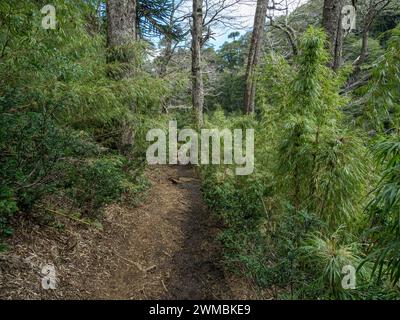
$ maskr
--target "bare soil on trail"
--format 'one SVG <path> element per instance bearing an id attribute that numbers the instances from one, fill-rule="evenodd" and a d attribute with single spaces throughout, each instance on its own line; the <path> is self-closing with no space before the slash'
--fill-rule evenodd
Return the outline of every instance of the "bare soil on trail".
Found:
<path id="1" fill-rule="evenodd" d="M 141 205 L 132 208 L 121 205 L 111 205 L 106 210 L 103 223 L 103 230 L 95 230 L 91 227 L 67 220 L 65 230 L 61 231 L 45 225 L 39 226 L 36 221 L 21 219 L 13 237 L 9 241 L 10 250 L 0 254 L 0 298 L 5 299 L 200 299 L 255 299 L 262 298 L 252 284 L 229 273 L 224 270 L 221 245 L 216 238 L 221 229 L 220 224 L 207 210 L 202 198 L 200 181 L 192 168 L 184 166 L 157 166 L 148 168 L 147 174 L 151 187 L 146 198 Z M 44 290 L 41 285 L 42 278 L 41 269 L 46 264 L 52 264 L 56 268 L 57 286 L 55 290 Z"/>

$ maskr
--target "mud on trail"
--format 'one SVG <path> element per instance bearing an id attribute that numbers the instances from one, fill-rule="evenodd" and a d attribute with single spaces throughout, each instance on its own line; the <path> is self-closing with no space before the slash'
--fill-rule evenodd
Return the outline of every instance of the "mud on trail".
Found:
<path id="1" fill-rule="evenodd" d="M 251 299 L 262 298 L 259 292 L 250 283 L 227 272 L 223 269 L 222 248 L 216 238 L 221 229 L 220 224 L 207 210 L 202 198 L 200 182 L 192 168 L 184 166 L 157 166 L 149 168 L 146 174 L 151 184 L 147 197 L 139 207 L 132 208 L 121 205 L 113 205 L 108 207 L 105 212 L 102 231 L 97 231 L 90 227 L 66 220 L 66 229 L 62 232 L 46 226 L 36 226 L 37 222 L 21 221 L 13 238 L 9 241 L 10 251 L 0 254 L 0 298 L 53 299 Z M 44 290 L 41 285 L 41 267 L 47 263 L 54 264 L 57 274 L 57 288 L 53 290 Z"/>

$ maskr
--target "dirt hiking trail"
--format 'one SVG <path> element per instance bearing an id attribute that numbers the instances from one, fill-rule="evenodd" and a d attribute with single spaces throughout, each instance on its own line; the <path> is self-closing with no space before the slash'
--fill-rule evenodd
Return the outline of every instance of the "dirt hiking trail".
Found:
<path id="1" fill-rule="evenodd" d="M 103 230 L 99 230 L 65 219 L 65 230 L 61 232 L 45 225 L 37 226 L 38 222 L 24 219 L 18 224 L 18 229 L 9 243 L 10 250 L 0 255 L 0 298 L 43 299 L 253 299 L 262 298 L 257 290 L 248 282 L 225 271 L 223 267 L 222 248 L 216 237 L 221 230 L 220 224 L 207 210 L 202 198 L 200 181 L 191 167 L 183 166 L 156 166 L 148 168 L 146 175 L 151 185 L 145 200 L 138 206 L 134 208 L 122 205 L 110 205 L 104 213 Z M 57 290 L 44 290 L 41 286 L 40 268 L 47 263 L 54 264 L 57 274 Z"/>
<path id="2" fill-rule="evenodd" d="M 221 266 L 221 249 L 215 238 L 219 229 L 208 213 L 202 200 L 199 180 L 195 178 L 193 170 L 187 167 L 179 166 L 172 167 L 159 167 L 149 172 L 148 176 L 152 184 L 152 188 L 145 202 L 138 208 L 132 211 L 132 220 L 131 233 L 126 240 L 126 244 L 120 254 L 135 263 L 131 266 L 122 263 L 115 274 L 115 282 L 110 282 L 110 288 L 104 292 L 110 294 L 109 298 L 128 299 L 156 299 L 160 298 L 171 299 L 212 299 L 233 297 L 233 293 L 226 282 Z"/>

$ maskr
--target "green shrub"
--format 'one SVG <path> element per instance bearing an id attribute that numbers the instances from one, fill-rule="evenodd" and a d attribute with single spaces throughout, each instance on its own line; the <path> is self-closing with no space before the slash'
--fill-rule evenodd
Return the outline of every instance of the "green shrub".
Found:
<path id="1" fill-rule="evenodd" d="M 108 77 L 110 54 L 106 49 L 106 39 L 105 28 L 99 28 L 97 32 L 88 32 L 88 16 L 96 14 L 97 6 L 93 1 L 74 1 L 56 0 L 52 3 L 57 9 L 57 30 L 46 30 L 41 27 L 42 15 L 40 11 L 45 1 L 26 1 L 2 2 L 0 6 L 0 45 L 3 49 L 0 66 L 0 178 L 1 182 L 0 207 L 0 233 L 9 233 L 8 219 L 20 211 L 28 212 L 45 195 L 66 192 L 85 214 L 96 215 L 103 206 L 130 192 L 141 192 L 145 185 L 142 173 L 144 168 L 143 158 L 144 134 L 148 122 L 144 121 L 145 115 L 160 111 L 160 104 L 167 92 L 164 82 L 140 70 L 145 47 L 142 42 L 128 51 L 136 57 L 134 80 L 113 81 Z M 134 127 L 136 145 L 120 157 L 122 133 L 127 126 Z"/>
<path id="2" fill-rule="evenodd" d="M 325 36 L 320 29 L 310 28 L 302 37 L 299 56 L 294 67 L 289 66 L 285 60 L 276 55 L 269 55 L 259 77 L 258 101 L 264 105 L 257 117 L 225 117 L 219 110 L 207 119 L 206 126 L 221 128 L 244 128 L 251 127 L 255 129 L 255 171 L 251 176 L 239 177 L 229 173 L 233 166 L 202 166 L 204 196 L 208 205 L 225 221 L 226 229 L 220 237 L 226 248 L 227 262 L 241 265 L 246 273 L 263 285 L 276 285 L 289 289 L 291 297 L 311 298 L 320 296 L 345 298 L 351 296 L 339 289 L 342 263 L 352 263 L 357 267 L 359 263 L 360 245 L 355 241 L 349 242 L 352 236 L 346 237 L 338 246 L 338 252 L 329 253 L 337 229 L 344 224 L 350 234 L 359 232 L 357 227 L 362 218 L 363 202 L 367 193 L 365 186 L 369 178 L 366 168 L 370 165 L 366 156 L 366 148 L 362 141 L 362 134 L 345 128 L 346 120 L 339 110 L 347 100 L 339 95 L 340 87 L 345 79 L 342 74 L 336 75 L 326 67 L 327 54 L 324 48 Z M 319 237 L 309 237 L 319 231 Z M 333 264 L 337 269 L 329 269 Z M 312 280 L 311 291 L 308 284 Z"/>
<path id="3" fill-rule="evenodd" d="M 136 203 L 138 193 L 143 192 L 147 187 L 147 180 L 144 179 L 142 170 L 138 170 L 137 166 L 132 163 L 124 157 L 120 155 L 108 155 L 92 159 L 85 159 L 64 165 L 63 169 L 66 173 L 63 188 L 74 202 L 77 208 L 80 208 L 81 214 L 91 218 L 99 218 L 102 208 L 108 204 L 120 200 L 125 195 L 132 204 Z"/>

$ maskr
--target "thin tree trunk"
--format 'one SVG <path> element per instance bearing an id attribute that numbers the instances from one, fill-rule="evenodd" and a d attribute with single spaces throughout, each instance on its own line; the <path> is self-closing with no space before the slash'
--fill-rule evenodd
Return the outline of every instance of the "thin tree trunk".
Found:
<path id="1" fill-rule="evenodd" d="M 201 66 L 201 53 L 202 35 L 203 15 L 203 11 L 202 7 L 203 3 L 203 0 L 193 0 L 193 12 L 192 43 L 192 100 L 193 106 L 196 112 L 199 126 L 202 126 L 203 122 L 204 89 L 203 84 L 203 80 Z"/>
<path id="2" fill-rule="evenodd" d="M 342 22 L 343 16 L 341 12 L 342 9 L 344 4 L 344 1 L 342 0 L 342 4 L 340 10 L 337 29 L 337 34 L 335 46 L 334 58 L 333 63 L 333 67 L 332 67 L 335 72 L 342 66 L 343 62 L 342 58 L 343 54 L 343 46 L 344 34 L 344 30 L 342 26 Z"/>
<path id="3" fill-rule="evenodd" d="M 369 32 L 372 25 L 377 15 L 383 10 L 390 4 L 391 0 L 387 0 L 383 1 L 371 2 L 367 12 L 364 18 L 363 26 L 362 31 L 362 44 L 359 56 L 355 65 L 355 74 L 359 73 L 361 69 L 361 65 L 365 62 L 368 54 L 368 48 Z"/>
<path id="4" fill-rule="evenodd" d="M 255 112 L 255 102 L 256 86 L 255 71 L 260 59 L 261 50 L 264 33 L 266 16 L 268 3 L 268 0 L 258 0 L 257 5 L 252 35 L 249 52 L 247 65 L 245 78 L 246 80 L 246 84 L 244 102 L 244 112 L 248 114 Z"/>
<path id="5" fill-rule="evenodd" d="M 365 62 L 368 52 L 368 45 L 369 33 L 368 28 L 367 30 L 363 30 L 362 39 L 362 43 L 359 60 L 358 61 L 358 65 L 360 65 L 360 66 Z"/>
<path id="6" fill-rule="evenodd" d="M 165 38 L 166 43 L 165 48 L 162 59 L 161 60 L 161 64 L 159 74 L 162 79 L 167 73 L 167 68 L 170 61 L 172 57 L 174 49 L 173 48 L 173 40 L 171 36 L 172 35 L 166 35 Z M 169 19 L 169 26 L 172 30 L 174 23 L 174 17 L 176 8 L 175 5 L 175 0 L 172 0 L 171 5 L 173 9 L 171 11 Z"/>
<path id="7" fill-rule="evenodd" d="M 344 4 L 344 0 L 325 0 L 323 10 L 323 19 L 322 24 L 327 34 L 329 42 L 329 49 L 331 56 L 331 60 L 330 65 L 333 70 L 337 71 L 340 67 L 342 63 L 343 32 L 342 24 L 341 22 L 342 18 L 342 14 L 341 12 Z"/>
<path id="8" fill-rule="evenodd" d="M 166 44 L 165 48 L 161 61 L 160 69 L 159 74 L 160 77 L 163 78 L 166 76 L 167 72 L 167 68 L 169 63 L 171 59 L 173 54 L 172 45 L 172 40 L 171 38 L 167 38 L 166 40 Z"/>
<path id="9" fill-rule="evenodd" d="M 130 79 L 134 74 L 134 70 L 135 54 L 131 45 L 136 39 L 136 0 L 107 0 L 107 43 L 108 49 L 107 62 L 111 64 L 108 73 L 109 77 L 115 80 Z M 121 144 L 120 148 L 122 152 L 128 155 L 133 144 L 133 130 L 131 125 L 127 119 L 122 119 L 122 129 Z M 131 110 L 134 110 L 134 103 L 132 102 Z"/>
<path id="10" fill-rule="evenodd" d="M 365 62 L 368 56 L 369 34 L 370 28 L 376 17 L 380 13 L 390 4 L 392 0 L 388 0 L 382 1 L 376 0 L 378 1 L 370 1 L 369 6 L 367 12 L 363 18 L 362 37 L 362 43 L 360 51 L 360 55 L 357 58 L 353 63 L 354 70 L 352 76 L 349 80 L 347 84 L 347 88 L 353 88 L 354 84 L 360 84 L 359 76 L 361 72 L 361 67 Z M 361 81 L 362 84 L 365 81 Z"/>

